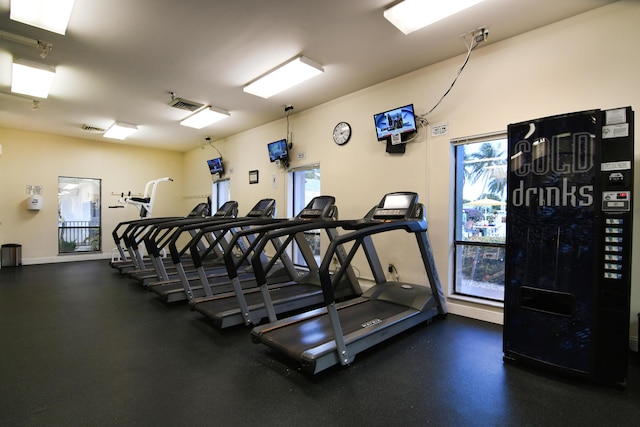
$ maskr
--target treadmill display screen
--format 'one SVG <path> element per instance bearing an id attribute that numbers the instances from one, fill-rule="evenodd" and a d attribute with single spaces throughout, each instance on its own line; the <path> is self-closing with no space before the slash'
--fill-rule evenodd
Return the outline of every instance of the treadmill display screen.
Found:
<path id="1" fill-rule="evenodd" d="M 383 209 L 408 209 L 412 202 L 413 198 L 413 194 L 403 194 L 399 195 L 387 195 L 384 200 Z"/>
<path id="2" fill-rule="evenodd" d="M 256 217 L 269 216 L 273 214 L 274 207 L 274 203 L 273 199 L 263 199 L 259 201 L 247 215 L 249 217 Z"/>
<path id="3" fill-rule="evenodd" d="M 330 199 L 326 198 L 315 198 L 312 203 L 311 209 L 318 210 L 324 209 L 330 202 Z"/>
<path id="4" fill-rule="evenodd" d="M 266 209 L 269 205 L 270 204 L 270 200 L 266 200 L 266 199 L 260 201 L 254 210 L 258 210 L 262 211 Z"/>
<path id="5" fill-rule="evenodd" d="M 400 219 L 406 217 L 416 197 L 415 193 L 409 193 L 405 194 L 399 193 L 394 194 L 387 194 L 383 200 L 382 207 L 378 207 L 375 211 L 373 217 L 374 219 L 383 220 Z"/>
<path id="6" fill-rule="evenodd" d="M 308 218 L 317 218 L 329 213 L 331 205 L 334 203 L 334 199 L 329 197 L 316 197 L 300 212 L 298 216 L 303 219 Z"/>

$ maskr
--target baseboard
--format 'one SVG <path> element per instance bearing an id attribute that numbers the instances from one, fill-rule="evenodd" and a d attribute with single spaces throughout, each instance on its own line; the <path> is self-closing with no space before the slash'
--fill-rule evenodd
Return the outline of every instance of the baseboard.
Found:
<path id="1" fill-rule="evenodd" d="M 449 300 L 447 303 L 448 312 L 453 314 L 488 322 L 503 325 L 503 315 L 501 311 L 499 312 L 480 308 L 462 304 L 458 304 Z"/>
<path id="2" fill-rule="evenodd" d="M 61 255 L 52 257 L 30 258 L 26 258 L 22 259 L 22 265 L 33 265 L 42 264 L 57 263 L 68 262 L 85 261 L 94 260 L 111 259 L 111 254 L 107 253 L 92 253 L 90 254 L 77 254 Z"/>

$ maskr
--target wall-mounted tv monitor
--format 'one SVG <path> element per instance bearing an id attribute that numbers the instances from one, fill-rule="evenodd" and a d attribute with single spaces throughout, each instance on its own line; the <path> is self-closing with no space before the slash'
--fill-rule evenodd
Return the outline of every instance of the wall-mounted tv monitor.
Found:
<path id="1" fill-rule="evenodd" d="M 268 148 L 269 156 L 271 162 L 275 162 L 277 160 L 286 161 L 288 158 L 288 148 L 286 139 L 282 139 L 268 144 Z"/>
<path id="2" fill-rule="evenodd" d="M 208 160 L 207 161 L 207 162 L 210 172 L 212 175 L 217 174 L 221 174 L 225 171 L 224 170 L 221 157 L 220 157 Z"/>
<path id="3" fill-rule="evenodd" d="M 391 140 L 399 135 L 402 142 L 406 141 L 409 135 L 417 131 L 416 123 L 413 104 L 408 105 L 373 115 L 376 129 L 377 137 L 378 141 Z"/>

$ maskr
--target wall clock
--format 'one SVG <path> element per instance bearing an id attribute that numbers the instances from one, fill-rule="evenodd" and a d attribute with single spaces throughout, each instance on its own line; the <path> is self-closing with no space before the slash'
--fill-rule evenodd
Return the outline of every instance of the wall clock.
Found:
<path id="1" fill-rule="evenodd" d="M 351 136 L 351 126 L 346 122 L 339 122 L 335 127 L 333 131 L 333 139 L 335 143 L 339 145 L 343 145 L 347 143 Z"/>

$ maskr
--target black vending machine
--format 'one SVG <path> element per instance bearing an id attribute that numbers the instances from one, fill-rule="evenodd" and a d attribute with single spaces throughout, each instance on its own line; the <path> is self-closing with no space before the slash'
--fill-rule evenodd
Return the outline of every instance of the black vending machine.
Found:
<path id="1" fill-rule="evenodd" d="M 630 315 L 631 257 L 634 144 L 634 113 L 630 107 L 607 110 L 592 110 L 538 119 L 510 125 L 508 129 L 508 181 L 503 352 L 505 361 L 521 362 L 613 385 L 624 385 L 626 380 Z"/>

